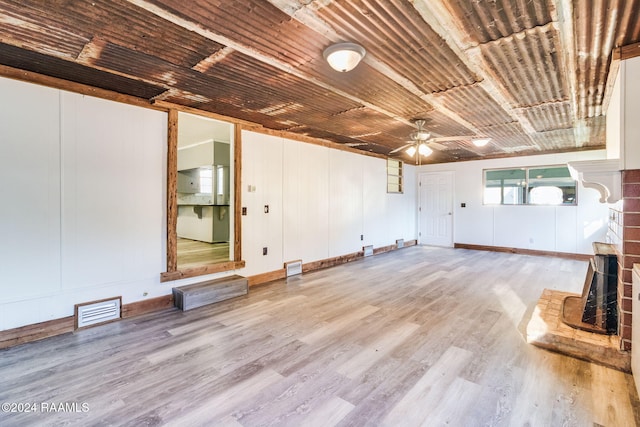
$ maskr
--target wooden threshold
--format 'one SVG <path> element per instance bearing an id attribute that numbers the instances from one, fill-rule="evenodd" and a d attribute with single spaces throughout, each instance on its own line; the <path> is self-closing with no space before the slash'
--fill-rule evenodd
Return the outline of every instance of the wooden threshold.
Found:
<path id="1" fill-rule="evenodd" d="M 583 261 L 589 261 L 593 255 L 560 252 L 536 250 L 528 249 L 494 246 L 455 243 L 453 248 L 498 252 L 518 254 L 522 255 L 545 256 L 562 258 Z"/>
<path id="2" fill-rule="evenodd" d="M 160 280 L 162 282 L 172 281 L 187 278 L 216 273 L 227 271 L 236 270 L 245 267 L 245 261 L 230 261 L 228 262 L 223 262 L 184 269 L 176 271 L 166 272 L 161 273 Z"/>

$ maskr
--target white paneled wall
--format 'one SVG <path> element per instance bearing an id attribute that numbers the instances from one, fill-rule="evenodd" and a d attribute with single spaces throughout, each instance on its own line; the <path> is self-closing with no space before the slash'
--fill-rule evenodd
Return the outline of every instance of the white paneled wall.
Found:
<path id="1" fill-rule="evenodd" d="M 498 159 L 422 166 L 419 172 L 453 171 L 455 175 L 454 206 L 454 243 L 496 246 L 548 251 L 588 254 L 592 253 L 592 241 L 605 241 L 607 226 L 608 205 L 599 203 L 599 195 L 597 191 L 578 186 L 578 206 L 503 206 L 483 205 L 483 169 L 566 164 L 569 161 L 603 159 L 607 153 L 603 150 L 559 154 L 534 156 L 518 158 Z M 465 203 L 466 207 L 462 208 L 460 203 Z"/>
<path id="2" fill-rule="evenodd" d="M 119 296 L 125 304 L 170 294 L 172 287 L 230 273 L 160 283 L 160 273 L 166 270 L 166 191 L 167 113 L 0 78 L 0 186 L 3 207 L 0 211 L 0 268 L 3 286 L 0 295 L 0 331 L 73 315 L 74 304 Z M 360 251 L 364 244 L 382 246 L 393 244 L 396 239 L 416 239 L 416 202 L 415 167 L 405 167 L 405 194 L 386 194 L 386 164 L 383 160 L 251 132 L 243 132 L 242 198 L 248 214 L 242 217 L 242 254 L 247 267 L 234 273 L 250 276 L 282 269 L 284 262 L 296 259 L 310 262 Z M 263 247 L 268 247 L 268 255 L 262 255 Z"/>
<path id="3" fill-rule="evenodd" d="M 247 216 L 242 217 L 242 251 L 247 267 L 240 273 L 247 276 L 281 269 L 284 262 L 300 259 L 305 263 L 357 252 L 365 245 L 384 246 L 392 244 L 398 239 L 412 240 L 416 238 L 416 206 L 415 167 L 405 167 L 407 182 L 404 194 L 386 194 L 386 160 L 379 159 L 247 131 L 243 131 L 243 151 L 242 190 L 243 206 L 247 207 Z M 268 203 L 271 212 L 264 215 L 263 208 Z M 268 247 L 268 255 L 262 256 L 262 247 Z"/>
<path id="4" fill-rule="evenodd" d="M 63 282 L 66 288 L 85 288 L 154 276 L 164 269 L 158 258 L 162 237 L 158 230 L 163 218 L 162 210 L 158 209 L 164 199 L 158 183 L 165 176 L 163 172 L 166 118 L 165 114 L 154 111 L 61 91 L 62 119 L 62 189 Z"/>
<path id="5" fill-rule="evenodd" d="M 59 291 L 61 286 L 60 277 L 60 129 L 59 119 L 60 113 L 59 91 L 47 88 L 0 78 L 0 170 L 0 198 L 2 205 L 0 212 L 0 261 L 2 265 L 0 302 L 5 301 L 51 294 Z M 3 311 L 0 307 L 0 322 Z M 42 119 L 34 120 L 34 116 Z"/>
<path id="6" fill-rule="evenodd" d="M 386 163 L 376 158 L 363 158 L 362 181 L 362 199 L 363 219 L 362 232 L 365 240 L 362 243 L 376 247 L 386 246 L 394 242 L 404 234 L 393 236 L 389 227 L 381 227 L 380 224 L 385 224 L 392 221 L 389 217 L 389 205 L 393 200 L 387 195 Z"/>
<path id="7" fill-rule="evenodd" d="M 283 231 L 283 142 L 282 138 L 261 134 L 250 133 L 251 137 L 245 137 L 248 133 L 243 131 L 242 188 L 242 205 L 247 208 L 247 215 L 242 217 L 242 256 L 246 263 L 246 268 L 242 270 L 242 274 L 247 276 L 282 269 Z M 267 255 L 262 255 L 265 246 L 268 251 Z M 265 214 L 265 206 L 269 206 L 269 212 Z M 249 191 L 250 185 L 256 191 Z"/>
<path id="8" fill-rule="evenodd" d="M 309 260 L 325 259 L 329 257 L 329 169 L 327 168 L 330 150 L 320 146 L 305 144 L 289 140 L 284 140 L 284 163 L 286 167 L 283 183 L 283 240 L 284 244 L 283 261 L 286 262 L 298 259 Z"/>
<path id="9" fill-rule="evenodd" d="M 348 152 L 332 150 L 329 155 L 329 219 L 330 223 L 329 234 L 329 256 L 334 257 L 362 250 L 363 242 L 359 239 L 363 232 L 363 157 Z"/>
<path id="10" fill-rule="evenodd" d="M 73 315 L 74 304 L 120 295 L 126 303 L 169 293 L 172 286 L 159 283 L 159 273 L 166 269 L 166 175 L 167 113 L 127 105 L 6 79 L 0 79 L 0 178 L 4 184 L 0 188 L 4 208 L 0 210 L 2 291 L 0 295 L 0 330 L 7 329 Z"/>

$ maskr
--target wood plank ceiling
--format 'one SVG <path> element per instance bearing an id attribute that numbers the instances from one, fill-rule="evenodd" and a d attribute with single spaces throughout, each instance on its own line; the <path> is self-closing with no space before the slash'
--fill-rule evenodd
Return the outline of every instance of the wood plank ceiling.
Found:
<path id="1" fill-rule="evenodd" d="M 257 123 L 267 128 L 307 135 L 385 155 L 406 143 L 416 118 L 426 119 L 426 127 L 434 136 L 479 135 L 493 138 L 487 146 L 478 149 L 467 139 L 433 143 L 434 152 L 424 163 L 604 148 L 606 90 L 614 47 L 640 42 L 640 0 L 339 0 L 190 0 L 104 0 L 82 1 L 0 0 L 0 64 L 144 98 L 150 101 L 162 100 Z M 331 69 L 321 55 L 326 47 L 339 41 L 353 41 L 368 51 L 362 63 L 351 72 L 341 74 Z"/>

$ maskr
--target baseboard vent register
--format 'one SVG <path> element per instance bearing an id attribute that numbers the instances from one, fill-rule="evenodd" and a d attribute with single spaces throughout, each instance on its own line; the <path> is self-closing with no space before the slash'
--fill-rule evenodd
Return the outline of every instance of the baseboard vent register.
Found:
<path id="1" fill-rule="evenodd" d="M 365 257 L 372 256 L 373 254 L 373 245 L 363 246 L 364 255 Z"/>
<path id="2" fill-rule="evenodd" d="M 286 277 L 289 277 L 302 274 L 302 260 L 294 260 L 296 261 L 292 261 L 285 263 L 286 275 Z"/>
<path id="3" fill-rule="evenodd" d="M 397 248 L 403 248 L 404 246 L 404 239 L 397 239 L 396 242 Z"/>
<path id="4" fill-rule="evenodd" d="M 121 318 L 121 297 L 115 297 L 115 298 L 79 304 L 75 304 L 75 325 L 76 329 L 97 325 L 117 320 Z"/>

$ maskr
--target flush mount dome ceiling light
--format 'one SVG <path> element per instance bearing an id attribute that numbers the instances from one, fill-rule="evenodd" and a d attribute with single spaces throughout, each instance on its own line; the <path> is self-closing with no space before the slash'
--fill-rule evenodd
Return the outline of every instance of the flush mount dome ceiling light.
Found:
<path id="1" fill-rule="evenodd" d="M 323 55 L 331 67 L 337 71 L 342 72 L 348 72 L 355 68 L 365 55 L 366 53 L 365 49 L 361 46 L 357 44 L 348 42 L 340 43 L 332 45 L 325 49 Z"/>
<path id="2" fill-rule="evenodd" d="M 486 145 L 490 142 L 491 138 L 475 138 L 477 139 L 473 139 L 472 142 L 475 146 L 480 147 L 482 147 Z"/>

